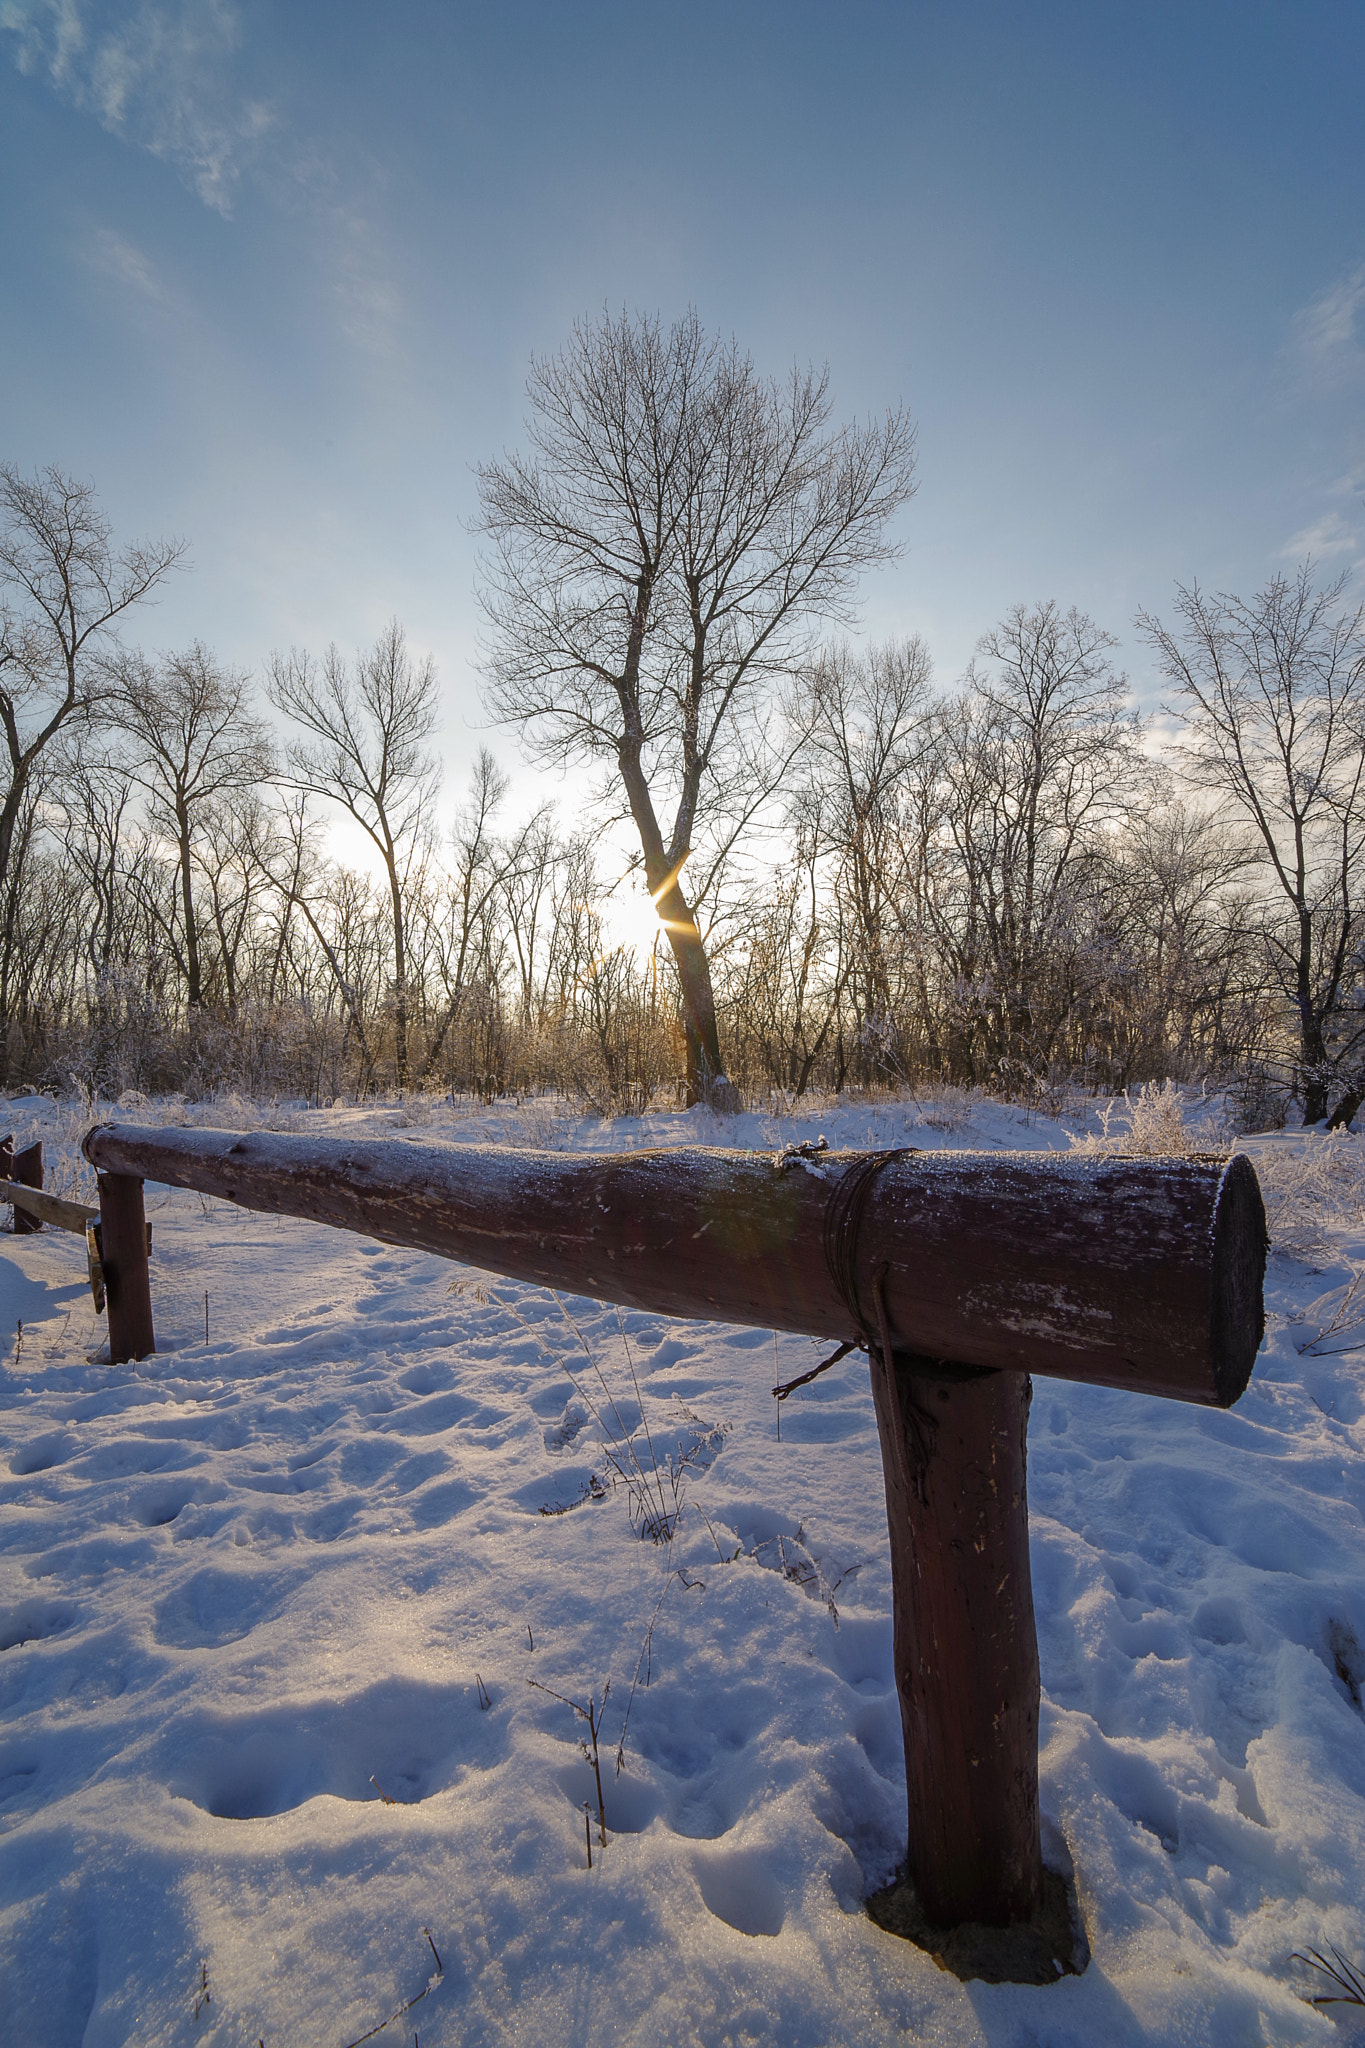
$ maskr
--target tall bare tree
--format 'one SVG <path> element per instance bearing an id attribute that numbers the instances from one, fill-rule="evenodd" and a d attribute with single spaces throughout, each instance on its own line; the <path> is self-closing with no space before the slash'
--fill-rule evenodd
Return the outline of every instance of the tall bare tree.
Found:
<path id="1" fill-rule="evenodd" d="M 1190 741 L 1188 766 L 1197 785 L 1228 801 L 1250 825 L 1261 847 L 1280 914 L 1265 919 L 1265 940 L 1278 981 L 1296 1016 L 1300 1081 L 1306 1123 L 1326 1116 L 1333 1085 L 1345 1085 L 1353 1097 L 1347 1121 L 1365 1095 L 1354 1087 L 1365 1059 L 1365 1017 L 1358 998 L 1349 1017 L 1342 1014 L 1345 1000 L 1360 975 L 1365 882 L 1365 607 L 1344 605 L 1345 576 L 1319 588 L 1306 561 L 1292 578 L 1277 574 L 1251 599 L 1178 586 L 1174 626 L 1143 612 L 1138 618 L 1179 698 Z"/>
<path id="2" fill-rule="evenodd" d="M 722 1073 L 710 963 L 696 914 L 697 886 L 682 870 L 713 825 L 724 841 L 772 783 L 781 758 L 765 720 L 774 682 L 806 648 L 814 622 L 847 616 L 857 575 L 894 554 L 886 526 L 913 488 L 913 431 L 905 412 L 832 429 L 827 373 L 795 368 L 784 381 L 762 379 L 736 343 L 708 338 L 692 311 L 666 331 L 650 317 L 605 317 L 579 325 L 559 355 L 534 359 L 528 384 L 530 452 L 479 469 L 483 529 L 491 545 L 481 595 L 490 626 L 488 700 L 495 717 L 519 728 L 534 757 L 602 763 L 635 824 L 648 882 L 675 957 L 682 994 L 690 1094 L 705 1095 Z"/>
<path id="3" fill-rule="evenodd" d="M 1075 971 L 1077 946 L 1084 940 L 1092 862 L 1102 832 L 1125 816 L 1144 782 L 1139 728 L 1128 702 L 1128 682 L 1109 660 L 1115 639 L 1085 615 L 1050 602 L 1016 607 L 982 640 L 961 692 L 940 713 L 938 751 L 943 841 L 939 887 L 927 900 L 959 998 L 959 1038 L 976 1037 L 985 1066 L 971 1065 L 972 1079 L 1002 1079 L 1011 1087 L 1045 1072 L 1083 977 Z"/>
<path id="4" fill-rule="evenodd" d="M 344 809 L 366 833 L 382 859 L 390 902 L 396 1070 L 399 1087 L 407 1086 L 409 1071 L 408 899 L 427 854 L 438 770 L 427 746 L 436 721 L 438 684 L 434 660 L 413 661 L 400 623 L 394 618 L 369 649 L 349 663 L 333 645 L 319 662 L 299 650 L 270 658 L 267 687 L 271 702 L 301 728 L 304 736 L 288 745 L 290 772 L 297 788 L 323 795 Z"/>
<path id="5" fill-rule="evenodd" d="M 228 797 L 250 789 L 270 773 L 271 755 L 266 733 L 251 710 L 249 678 L 219 663 L 200 642 L 187 649 L 152 660 L 139 651 L 121 653 L 105 662 L 105 714 L 130 742 L 128 764 L 132 779 L 147 795 L 151 822 L 169 838 L 175 850 L 179 905 L 179 947 L 189 1009 L 198 1010 L 205 1002 L 201 923 L 195 903 L 194 880 L 198 848 L 214 811 Z"/>
<path id="6" fill-rule="evenodd" d="M 914 878 L 905 869 L 915 861 L 917 841 L 903 814 L 912 790 L 923 782 L 925 758 L 932 754 L 930 694 L 932 667 L 927 647 L 917 636 L 858 652 L 844 646 L 826 652 L 805 681 L 806 699 L 799 715 L 809 734 L 803 754 L 808 781 L 803 808 L 818 804 L 837 860 L 836 885 L 850 939 L 848 969 L 860 1017 L 881 1033 L 889 1064 L 895 1069 L 903 970 L 913 970 L 914 945 L 907 926 L 914 897 Z"/>
<path id="7" fill-rule="evenodd" d="M 93 671 L 90 659 L 109 643 L 125 613 L 149 598 L 183 553 L 180 542 L 144 542 L 116 549 L 92 487 L 51 466 L 28 477 L 11 464 L 0 464 L 0 728 L 5 743 L 0 778 L 0 912 L 10 928 L 19 908 L 9 879 L 15 833 L 37 765 L 65 725 L 85 712 Z M 0 1014 L 0 1035 L 8 1018 Z"/>

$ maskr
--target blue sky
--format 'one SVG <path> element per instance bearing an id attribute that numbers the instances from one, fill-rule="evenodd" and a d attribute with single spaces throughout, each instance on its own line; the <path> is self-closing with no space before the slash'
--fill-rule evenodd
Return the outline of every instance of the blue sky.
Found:
<path id="1" fill-rule="evenodd" d="M 1008 604 L 1047 596 L 1083 606 L 1117 633 L 1140 694 L 1152 670 L 1130 627 L 1135 607 L 1164 608 L 1178 579 L 1249 590 L 1311 549 L 1326 570 L 1365 565 L 1365 16 L 1360 0 L 1283 4 L 561 6 L 190 0 L 0 0 L 0 452 L 27 467 L 52 461 L 93 479 L 120 533 L 182 533 L 195 565 L 140 628 L 150 646 L 202 638 L 257 671 L 272 646 L 364 642 L 395 611 L 442 667 L 451 770 L 477 745 L 472 464 L 519 442 L 526 361 L 605 305 L 674 314 L 690 303 L 772 370 L 827 359 L 841 414 L 907 401 L 919 424 L 920 491 L 899 524 L 906 555 L 864 587 L 867 631 L 923 631 L 946 683 Z"/>

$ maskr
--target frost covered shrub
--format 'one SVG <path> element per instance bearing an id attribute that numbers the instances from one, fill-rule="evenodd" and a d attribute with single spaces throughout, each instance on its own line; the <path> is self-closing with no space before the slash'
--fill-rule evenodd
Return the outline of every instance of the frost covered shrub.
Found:
<path id="1" fill-rule="evenodd" d="M 1186 1129 L 1184 1100 L 1177 1085 L 1169 1080 L 1161 1084 L 1145 1083 L 1135 1095 L 1125 1090 L 1122 1100 L 1109 1103 L 1100 1113 L 1101 1131 L 1070 1140 L 1074 1150 L 1086 1154 L 1112 1154 L 1147 1157 L 1184 1156 L 1209 1150 L 1207 1137 L 1198 1137 Z M 1115 1118 L 1121 1119 L 1117 1128 L 1112 1128 Z"/>
<path id="2" fill-rule="evenodd" d="M 1256 1149 L 1253 1159 L 1265 1203 L 1272 1248 L 1315 1263 L 1334 1255 L 1333 1239 L 1343 1235 L 1358 1236 L 1365 1227 L 1365 1140 L 1343 1129 L 1323 1134 L 1310 1133 L 1301 1140 Z"/>

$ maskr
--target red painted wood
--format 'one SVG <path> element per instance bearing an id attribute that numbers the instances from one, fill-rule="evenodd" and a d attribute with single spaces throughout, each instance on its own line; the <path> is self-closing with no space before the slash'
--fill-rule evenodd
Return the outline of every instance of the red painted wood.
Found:
<path id="1" fill-rule="evenodd" d="M 1032 1917 L 1042 1895 L 1037 1749 L 1040 1685 L 1029 1559 L 1025 1464 L 1030 1381 L 1004 1372 L 955 1375 L 935 1361 L 901 1357 L 887 1371 L 874 1351 L 872 1377 L 881 1444 L 892 1562 L 895 1670 L 901 1709 L 907 1776 L 909 1871 L 927 1920 L 938 1927 L 973 1921 L 1002 1926 Z"/>
<path id="2" fill-rule="evenodd" d="M 37 1141 L 13 1156 L 12 1170 L 8 1176 L 20 1185 L 42 1190 L 44 1183 L 43 1147 L 41 1141 Z M 17 1206 L 13 1209 L 13 1231 L 15 1235 L 35 1233 L 42 1229 L 42 1219 Z"/>
<path id="3" fill-rule="evenodd" d="M 148 1242 L 141 1177 L 101 1172 L 98 1180 L 100 1208 L 100 1251 L 107 1308 L 111 1362 L 121 1363 L 151 1355 L 155 1350 L 149 1275 Z"/>
<path id="4" fill-rule="evenodd" d="M 858 1303 L 870 1323 L 874 1275 L 880 1274 L 895 1349 L 1022 1373 L 1038 1372 L 1226 1407 L 1244 1391 L 1263 1329 L 1264 1210 L 1250 1162 L 946 1152 L 895 1157 L 879 1172 L 867 1196 L 854 1258 Z M 100 1168 L 195 1188 L 262 1210 L 311 1218 L 513 1276 L 657 1312 L 749 1324 L 841 1340 L 855 1332 L 824 1255 L 825 1210 L 839 1179 L 865 1155 L 825 1155 L 819 1173 L 776 1170 L 769 1155 L 700 1150 L 569 1156 L 463 1146 L 102 1125 L 86 1136 L 86 1156 Z"/>

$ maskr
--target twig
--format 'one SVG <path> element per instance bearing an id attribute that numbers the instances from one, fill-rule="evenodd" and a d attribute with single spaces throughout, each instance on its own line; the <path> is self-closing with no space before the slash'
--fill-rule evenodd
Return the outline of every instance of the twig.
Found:
<path id="1" fill-rule="evenodd" d="M 531 1651 L 534 1652 L 534 1639 L 530 1624 L 528 1622 L 527 1627 L 527 1633 Z"/>
<path id="2" fill-rule="evenodd" d="M 480 1674 L 476 1672 L 476 1680 L 480 1709 L 484 1711 L 490 1710 L 492 1703 L 491 1697 L 481 1678 Z"/>
<path id="3" fill-rule="evenodd" d="M 588 1722 L 592 1744 L 579 1742 L 584 1754 L 593 1767 L 598 1795 L 600 1842 L 605 1848 L 607 1837 L 598 1745 L 601 1724 L 597 1704 L 592 1694 L 586 1707 L 536 1680 L 528 1679 L 527 1684 L 571 1708 L 576 1715 Z M 604 1711 L 610 1692 L 610 1680 L 604 1685 L 601 1707 Z"/>
<path id="4" fill-rule="evenodd" d="M 371 1775 L 369 1781 L 375 1789 L 381 1801 L 389 1805 L 396 1805 L 400 1802 L 386 1793 L 375 1776 Z"/>
<path id="5" fill-rule="evenodd" d="M 395 2020 L 410 2010 L 443 1982 L 443 1965 L 429 1930 L 424 1927 L 423 1931 L 436 1963 L 436 1970 L 422 1991 L 405 2001 L 389 2016 L 347 2045 L 347 2048 L 362 2048 L 362 2044 L 372 2039 Z"/>
<path id="6" fill-rule="evenodd" d="M 731 1563 L 737 1560 L 742 1553 L 742 1546 L 737 1545 L 734 1551 L 727 1557 L 722 1551 L 715 1533 L 715 1529 L 705 1511 L 696 1503 L 698 1513 L 700 1513 L 710 1533 L 719 1560 L 723 1563 Z"/>
<path id="7" fill-rule="evenodd" d="M 775 1383 L 780 1384 L 780 1362 L 779 1358 L 777 1334 L 774 1328 L 771 1333 L 773 1342 L 774 1360 L 774 1377 Z M 776 1412 L 777 1418 L 777 1442 L 781 1444 L 781 1405 L 780 1401 Z"/>
<path id="8" fill-rule="evenodd" d="M 780 1403 L 784 1402 L 792 1392 L 810 1382 L 834 1366 L 858 1347 L 854 1342 L 843 1342 L 830 1355 L 811 1370 L 786 1383 L 777 1383 L 772 1390 L 773 1397 Z M 776 1357 L 776 1338 L 774 1332 L 774 1348 Z M 780 1411 L 779 1407 L 779 1436 L 780 1432 Z"/>
<path id="9" fill-rule="evenodd" d="M 590 1817 L 590 1802 L 585 1799 L 584 1806 L 585 1828 L 585 1837 L 587 1853 L 587 1867 L 590 1872 L 593 1867 L 591 1844 Z"/>

